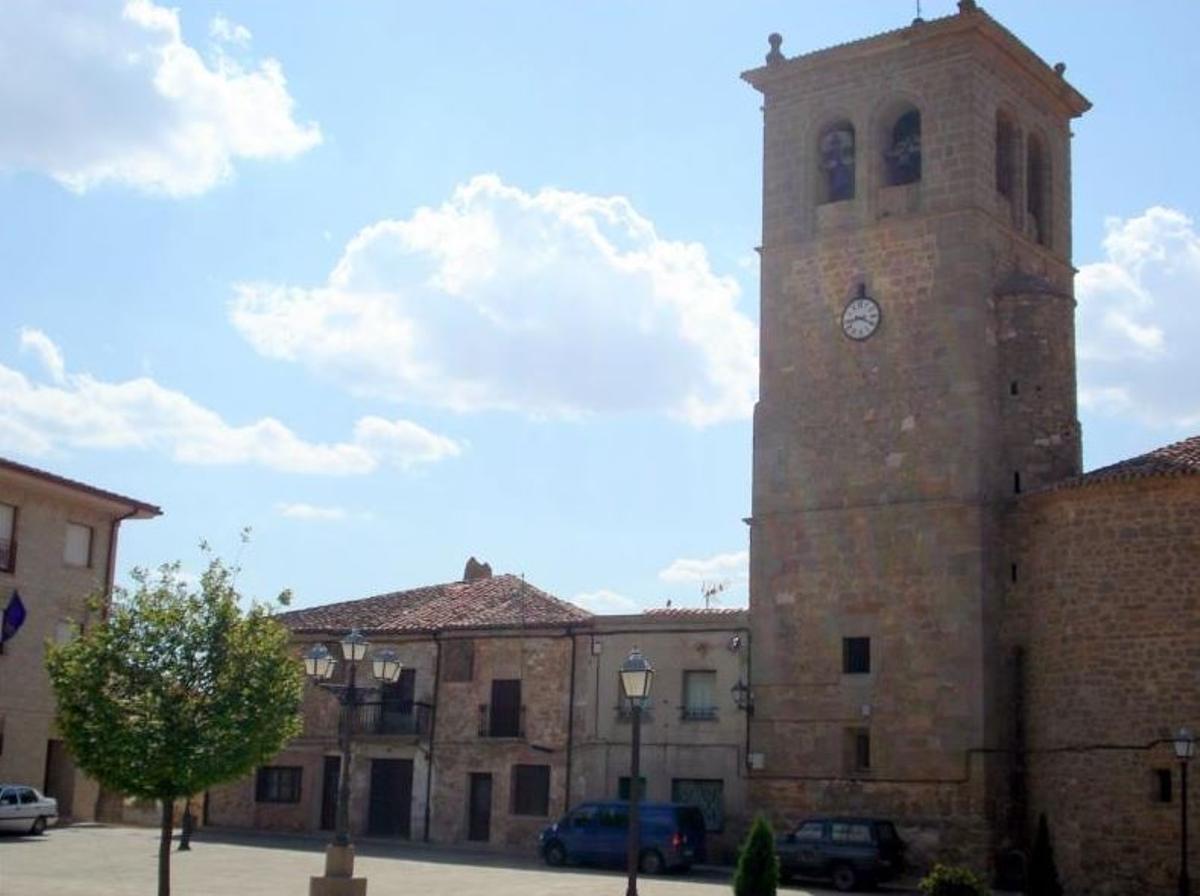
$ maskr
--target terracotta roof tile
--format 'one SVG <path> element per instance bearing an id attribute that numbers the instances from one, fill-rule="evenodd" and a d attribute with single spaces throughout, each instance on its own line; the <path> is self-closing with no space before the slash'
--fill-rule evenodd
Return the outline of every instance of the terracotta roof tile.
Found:
<path id="1" fill-rule="evenodd" d="M 513 575 L 500 575 L 467 582 L 451 582 L 287 612 L 279 615 L 278 619 L 295 632 L 342 632 L 358 626 L 364 633 L 426 632 L 449 629 L 550 627 L 582 622 L 592 619 L 592 613 L 544 592 Z"/>
<path id="2" fill-rule="evenodd" d="M 1179 476 L 1200 474 L 1200 435 L 1161 447 L 1140 455 L 1090 471 L 1082 475 L 1053 485 L 1043 491 L 1051 491 L 1085 486 L 1108 482 L 1158 476 Z"/>
<path id="3" fill-rule="evenodd" d="M 110 502 L 125 506 L 134 512 L 136 518 L 143 519 L 162 515 L 162 508 L 135 499 L 37 468 L 0 457 L 0 470 L 26 476 Z"/>

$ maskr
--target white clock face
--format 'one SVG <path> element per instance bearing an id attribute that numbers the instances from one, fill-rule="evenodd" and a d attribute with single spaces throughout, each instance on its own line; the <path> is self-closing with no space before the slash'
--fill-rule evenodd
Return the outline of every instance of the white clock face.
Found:
<path id="1" fill-rule="evenodd" d="M 844 333 L 850 338 L 856 340 L 863 340 L 871 336 L 877 330 L 881 317 L 880 306 L 872 299 L 866 296 L 861 295 L 849 302 L 842 313 L 842 325 Z"/>

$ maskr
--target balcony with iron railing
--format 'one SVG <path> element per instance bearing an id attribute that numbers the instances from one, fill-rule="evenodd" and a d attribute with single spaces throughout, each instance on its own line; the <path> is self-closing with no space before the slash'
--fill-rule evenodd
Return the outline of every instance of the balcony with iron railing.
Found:
<path id="1" fill-rule="evenodd" d="M 680 707 L 681 711 L 681 719 L 685 721 L 716 721 L 718 718 L 718 711 L 716 706 L 708 705 L 689 705 L 685 704 Z"/>
<path id="2" fill-rule="evenodd" d="M 616 707 L 616 720 L 620 723 L 630 723 L 633 715 L 632 709 L 628 700 L 621 700 Z M 652 704 L 648 703 L 641 708 L 641 716 L 642 722 L 652 722 L 654 719 L 654 709 Z"/>
<path id="3" fill-rule="evenodd" d="M 354 709 L 352 734 L 360 736 L 429 737 L 432 705 L 417 702 L 397 704 L 386 701 L 360 702 Z"/>
<path id="4" fill-rule="evenodd" d="M 496 712 L 491 704 L 480 704 L 478 733 L 479 737 L 494 738 L 510 738 L 519 739 L 525 737 L 525 729 L 526 709 L 524 705 Z"/>

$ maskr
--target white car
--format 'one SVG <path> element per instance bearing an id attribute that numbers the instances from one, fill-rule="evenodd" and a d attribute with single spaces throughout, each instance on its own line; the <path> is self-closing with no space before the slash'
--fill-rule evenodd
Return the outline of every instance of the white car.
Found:
<path id="1" fill-rule="evenodd" d="M 58 817 L 57 800 L 46 797 L 33 788 L 21 785 L 0 784 L 0 831 L 14 831 L 39 835 L 43 833 L 47 826 L 55 823 Z"/>

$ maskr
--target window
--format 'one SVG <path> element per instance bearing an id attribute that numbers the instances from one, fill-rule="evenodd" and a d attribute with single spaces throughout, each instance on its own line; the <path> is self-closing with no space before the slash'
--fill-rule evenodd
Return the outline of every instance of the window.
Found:
<path id="1" fill-rule="evenodd" d="M 549 812 L 549 793 L 550 767 L 546 765 L 514 765 L 512 771 L 512 787 L 511 812 L 515 815 L 546 816 Z"/>
<path id="2" fill-rule="evenodd" d="M 795 837 L 797 841 L 819 841 L 823 839 L 824 827 L 824 823 L 817 821 L 810 821 L 803 824 L 796 830 Z"/>
<path id="3" fill-rule="evenodd" d="M 1172 803 L 1173 793 L 1172 771 L 1169 769 L 1155 769 L 1153 772 L 1153 791 L 1154 801 L 1160 803 Z"/>
<path id="4" fill-rule="evenodd" d="M 819 203 L 829 203 L 853 199 L 855 194 L 855 131 L 849 121 L 841 120 L 830 125 L 821 132 L 818 142 L 820 185 Z"/>
<path id="5" fill-rule="evenodd" d="M 621 776 L 618 781 L 618 799 L 625 800 L 630 800 L 630 782 L 631 780 L 629 776 Z M 638 776 L 638 800 L 646 800 L 646 778 L 643 776 Z"/>
<path id="6" fill-rule="evenodd" d="M 845 843 L 868 844 L 872 842 L 870 827 L 864 823 L 840 822 L 831 822 L 831 840 L 836 843 Z"/>
<path id="7" fill-rule="evenodd" d="M 599 827 L 612 829 L 621 828 L 628 828 L 629 819 L 627 809 L 623 807 L 602 807 L 598 809 L 596 816 Z"/>
<path id="8" fill-rule="evenodd" d="M 869 674 L 871 670 L 870 637 L 844 637 L 843 642 L 843 674 Z"/>
<path id="9" fill-rule="evenodd" d="M 998 112 L 996 119 L 995 146 L 995 187 L 997 192 L 1004 197 L 1011 198 L 1015 190 L 1016 158 L 1016 130 L 1010 119 L 1002 112 Z"/>
<path id="10" fill-rule="evenodd" d="M 486 736 L 493 737 L 507 737 L 514 738 L 522 736 L 521 723 L 521 680 L 492 680 L 491 703 L 488 713 Z"/>
<path id="11" fill-rule="evenodd" d="M 723 780 L 695 779 L 672 779 L 672 802 L 698 807 L 704 818 L 705 828 L 707 832 L 719 832 L 723 830 L 724 823 L 723 804 Z"/>
<path id="12" fill-rule="evenodd" d="M 716 672 L 707 670 L 701 671 L 685 671 L 683 675 L 683 718 L 689 720 L 715 720 L 717 716 L 715 696 L 716 690 Z"/>
<path id="13" fill-rule="evenodd" d="M 16 788 L 3 791 L 0 795 L 0 805 L 18 805 L 18 799 Z"/>
<path id="14" fill-rule="evenodd" d="M 17 509 L 11 505 L 0 503 L 0 572 L 14 572 L 16 548 L 15 533 Z"/>
<path id="15" fill-rule="evenodd" d="M 847 729 L 846 735 L 847 747 L 847 767 L 850 773 L 862 773 L 871 771 L 871 747 L 869 730 L 860 728 Z"/>
<path id="16" fill-rule="evenodd" d="M 1029 234 L 1038 244 L 1049 245 L 1049 222 L 1047 214 L 1049 193 L 1048 160 L 1044 144 L 1036 134 L 1030 134 L 1028 139 L 1026 177 L 1026 209 Z"/>
<path id="17" fill-rule="evenodd" d="M 92 539 L 92 527 L 74 523 L 68 523 L 66 529 L 66 537 L 64 549 L 64 563 L 69 566 L 76 567 L 91 567 Z"/>
<path id="18" fill-rule="evenodd" d="M 258 769 L 256 784 L 256 802 L 295 803 L 300 801 L 302 768 L 293 766 L 263 766 Z"/>
<path id="19" fill-rule="evenodd" d="M 442 642 L 442 675 L 445 682 L 454 683 L 471 682 L 473 677 L 474 641 L 467 639 Z"/>
<path id="20" fill-rule="evenodd" d="M 921 123 L 919 110 L 911 107 L 897 118 L 891 130 L 888 145 L 884 152 L 885 170 L 885 184 L 890 187 L 915 183 L 921 180 Z"/>

